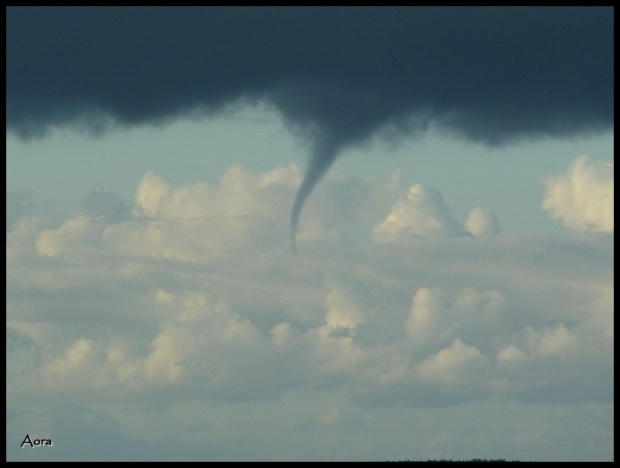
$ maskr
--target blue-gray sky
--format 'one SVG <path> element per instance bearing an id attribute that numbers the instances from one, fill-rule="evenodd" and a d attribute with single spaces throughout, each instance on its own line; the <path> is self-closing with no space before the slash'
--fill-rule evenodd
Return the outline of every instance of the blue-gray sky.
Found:
<path id="1" fill-rule="evenodd" d="M 7 457 L 11 459 L 264 459 L 279 460 L 475 458 L 601 460 L 613 458 L 613 54 L 613 9 L 607 8 L 261 8 L 59 8 L 7 9 Z M 19 449 L 25 433 L 54 440 L 54 448 Z M 289 236 L 291 208 L 294 226 L 299 222 L 297 263 L 293 260 Z"/>

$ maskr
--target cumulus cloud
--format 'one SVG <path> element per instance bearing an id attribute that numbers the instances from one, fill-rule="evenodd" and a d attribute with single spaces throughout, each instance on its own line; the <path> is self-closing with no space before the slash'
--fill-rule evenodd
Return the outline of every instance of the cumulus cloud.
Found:
<path id="1" fill-rule="evenodd" d="M 77 375 L 83 377 L 88 370 L 91 358 L 94 351 L 95 341 L 81 338 L 76 341 L 66 352 L 63 356 L 56 358 L 45 366 L 44 371 L 45 378 L 51 381 L 58 379 L 65 381 L 75 379 Z"/>
<path id="2" fill-rule="evenodd" d="M 287 225 L 281 214 L 287 211 L 285 195 L 292 195 L 293 187 L 300 177 L 297 168 L 277 168 L 258 177 L 251 176 L 241 166 L 235 165 L 229 168 L 218 187 L 200 182 L 174 187 L 152 172 L 147 172 L 142 178 L 136 193 L 132 220 L 107 226 L 102 235 L 103 241 L 109 248 L 122 253 L 196 261 L 249 245 L 266 247 L 274 239 L 289 239 L 286 233 Z"/>
<path id="3" fill-rule="evenodd" d="M 528 326 L 514 335 L 510 343 L 497 354 L 497 370 L 492 383 L 497 392 L 512 394 L 525 401 L 543 401 L 551 393 L 563 389 L 557 395 L 557 402 L 577 402 L 582 394 L 588 393 L 593 401 L 608 399 L 613 392 L 613 387 L 609 385 L 594 385 L 593 382 L 600 380 L 605 367 L 610 363 L 612 342 L 601 327 L 593 325 L 591 321 L 587 320 L 575 326 L 567 326 L 562 322 L 538 329 Z M 580 372 L 581 376 L 578 382 L 570 376 L 575 372 Z"/>
<path id="4" fill-rule="evenodd" d="M 363 307 L 359 302 L 355 294 L 350 291 L 351 290 L 339 282 L 334 284 L 331 280 L 328 286 L 328 293 L 326 297 L 326 306 L 328 311 L 326 317 L 326 323 L 328 327 L 337 329 L 342 327 L 347 328 L 354 328 L 359 323 L 364 321 L 364 316 Z"/>
<path id="5" fill-rule="evenodd" d="M 71 253 L 76 246 L 84 246 L 90 244 L 96 244 L 99 240 L 104 226 L 102 222 L 95 220 L 85 215 L 79 215 L 67 221 L 59 227 L 55 229 L 48 229 L 41 232 L 36 242 L 37 252 L 41 255 L 53 257 L 63 251 Z"/>
<path id="6" fill-rule="evenodd" d="M 396 203 L 386 218 L 373 229 L 373 240 L 378 243 L 392 242 L 401 238 L 410 236 L 428 238 L 447 238 L 460 235 L 461 231 L 459 226 L 452 216 L 449 209 L 445 204 L 442 196 L 437 190 L 417 184 L 410 187 L 407 194 Z"/>
<path id="7" fill-rule="evenodd" d="M 256 248 L 289 250 L 288 220 L 283 216 L 288 210 L 287 198 L 293 195 L 295 188 L 301 179 L 300 170 L 295 166 L 279 167 L 258 175 L 249 174 L 241 165 L 231 165 L 218 184 L 213 186 L 203 182 L 188 183 L 175 187 L 151 170 L 144 174 L 139 183 L 131 209 L 125 207 L 115 195 L 93 190 L 85 198 L 83 210 L 57 227 L 49 228 L 39 234 L 36 243 L 38 253 L 50 257 L 69 253 L 73 255 L 80 249 L 96 248 L 99 243 L 115 253 L 199 262 L 238 249 Z M 302 244 L 325 240 L 340 240 L 342 226 L 360 221 L 366 225 L 377 210 L 377 206 L 385 207 L 387 199 L 394 199 L 397 193 L 392 181 L 386 181 L 348 179 L 336 174 L 328 179 L 308 208 L 306 217 L 300 227 L 298 241 Z M 435 192 L 440 210 L 448 211 L 441 203 L 441 195 Z M 435 209 L 431 200 L 429 210 Z M 370 206 L 369 214 L 364 210 Z"/>
<path id="8" fill-rule="evenodd" d="M 476 207 L 470 211 L 467 219 L 464 225 L 469 232 L 476 237 L 490 237 L 499 234 L 500 230 L 498 221 L 494 213 L 487 209 L 480 207 Z"/>
<path id="9" fill-rule="evenodd" d="M 420 288 L 414 296 L 410 312 L 406 324 L 408 335 L 417 345 L 429 349 L 436 349 L 447 344 L 457 338 L 463 339 L 470 344 L 474 344 L 490 354 L 498 344 L 510 334 L 511 326 L 505 314 L 505 297 L 498 291 L 477 291 L 471 288 L 465 288 L 455 293 L 438 289 Z"/>
<path id="10" fill-rule="evenodd" d="M 446 387 L 451 390 L 458 385 L 467 385 L 484 383 L 488 379 L 488 375 L 491 369 L 491 362 L 489 358 L 485 356 L 475 347 L 465 344 L 459 339 L 455 339 L 450 346 L 443 349 L 420 363 L 418 367 L 418 374 L 422 382 L 428 382 Z"/>
<path id="11" fill-rule="evenodd" d="M 438 191 L 417 185 L 403 192 L 393 180 L 356 181 L 340 175 L 329 176 L 324 187 L 327 194 L 348 194 L 353 187 L 364 197 L 357 207 L 374 206 L 377 212 L 367 219 L 360 212 L 348 218 L 359 229 L 373 229 L 390 240 L 349 245 L 339 235 L 338 212 L 321 209 L 321 193 L 308 206 L 309 218 L 325 229 L 322 237 L 304 241 L 304 262 L 288 262 L 286 200 L 301 177 L 296 167 L 280 168 L 254 175 L 233 165 L 218 184 L 193 183 L 176 186 L 149 171 L 138 184 L 135 201 L 124 221 L 77 212 L 56 228 L 39 219 L 17 219 L 7 236 L 7 384 L 7 406 L 23 408 L 66 394 L 80 404 L 114 405 L 166 401 L 172 393 L 179 404 L 203 401 L 252 403 L 286 398 L 292 391 L 308 395 L 337 392 L 359 411 L 369 408 L 456 406 L 498 395 L 510 402 L 613 402 L 613 241 L 607 236 L 585 239 L 495 232 L 494 236 L 463 237 Z M 352 407 L 325 405 L 312 417 L 305 415 L 295 425 L 326 429 L 346 427 Z M 383 223 L 397 212 L 400 223 Z M 430 227 L 429 219 L 441 220 Z"/>
<path id="12" fill-rule="evenodd" d="M 577 232 L 614 232 L 614 162 L 591 162 L 587 154 L 575 158 L 565 175 L 549 175 L 544 180 L 545 192 L 541 207 L 550 213 L 551 217 L 556 220 L 560 220 L 566 227 Z"/>
<path id="13" fill-rule="evenodd" d="M 131 335 L 124 332 L 115 340 L 87 333 L 87 320 L 79 325 L 85 334 L 72 340 L 67 337 L 46 345 L 55 349 L 40 371 L 50 385 L 117 386 L 125 392 L 148 384 L 157 388 L 190 384 L 216 395 L 237 398 L 277 394 L 301 382 L 332 386 L 347 383 L 363 389 L 368 398 L 388 385 L 423 389 L 424 401 L 432 399 L 433 385 L 451 387 L 449 401 L 459 401 L 453 390 L 466 384 L 465 375 L 477 375 L 481 395 L 511 380 L 495 374 L 496 365 L 550 359 L 563 359 L 582 333 L 609 335 L 608 312 L 592 316 L 587 301 L 575 302 L 574 287 L 557 272 L 539 261 L 538 266 L 526 254 L 533 239 L 495 233 L 491 260 L 489 246 L 465 241 L 438 191 L 418 185 L 411 186 L 373 231 L 375 243 L 365 247 L 365 267 L 350 259 L 336 270 L 318 259 L 304 267 L 317 284 L 304 296 L 301 315 L 294 308 L 267 318 L 255 311 L 259 295 L 254 275 L 233 273 L 244 263 L 232 263 L 226 274 L 238 276 L 232 281 L 209 274 L 192 278 L 182 265 L 209 265 L 218 258 L 230 259 L 236 248 L 255 258 L 258 252 L 270 252 L 253 267 L 270 273 L 271 292 L 281 299 L 264 302 L 263 310 L 289 306 L 300 285 L 285 272 L 275 273 L 287 235 L 282 205 L 300 176 L 296 168 L 282 168 L 252 176 L 238 166 L 232 166 L 217 186 L 197 183 L 175 187 L 149 171 L 139 183 L 130 219 L 120 222 L 78 214 L 54 230 L 38 224 L 31 226 L 39 234 L 28 234 L 19 222 L 10 234 L 13 243 L 36 238 L 34 254 L 41 259 L 53 257 L 76 266 L 94 257 L 105 263 L 117 258 L 134 258 L 120 268 L 92 270 L 77 283 L 71 279 L 79 270 L 44 279 L 49 288 L 92 288 L 101 275 L 111 275 L 119 282 L 142 283 L 146 262 L 163 258 L 182 262 L 177 267 L 164 267 L 153 280 L 148 298 L 137 301 L 152 310 L 148 316 L 141 312 L 134 320 L 149 320 L 148 333 L 140 332 L 140 345 L 129 346 Z M 567 297 L 570 309 L 543 294 L 533 301 L 531 276 L 546 278 L 538 290 Z M 410 283 L 393 276 L 394 264 L 408 269 L 410 257 L 417 272 Z M 535 321 L 524 312 L 512 316 L 519 306 L 551 308 Z M 594 276 L 582 287 L 605 311 L 611 303 L 588 287 Z M 502 258 L 509 252 L 520 253 L 522 263 L 505 270 Z M 331 178 L 326 187 L 333 193 L 353 183 L 341 177 Z M 257 387 L 249 384 L 258 369 L 272 380 Z M 318 224 L 330 225 L 328 210 L 317 210 Z M 583 329 L 564 327 L 563 320 L 592 323 Z M 378 193 L 368 184 L 360 186 L 368 201 Z M 14 317 L 10 323 L 23 335 L 29 328 Z M 430 241 L 442 247 L 434 253 L 423 252 Z M 380 262 L 376 248 L 398 249 L 397 258 L 384 249 Z M 383 181 L 389 193 L 394 180 Z M 488 213 L 478 209 L 484 219 L 490 219 Z M 397 262 L 388 267 L 387 258 Z M 485 283 L 487 288 L 470 286 Z M 413 235 L 419 242 L 407 241 Z M 119 316 L 113 323 L 123 324 Z M 339 242 L 327 236 L 325 241 Z"/>

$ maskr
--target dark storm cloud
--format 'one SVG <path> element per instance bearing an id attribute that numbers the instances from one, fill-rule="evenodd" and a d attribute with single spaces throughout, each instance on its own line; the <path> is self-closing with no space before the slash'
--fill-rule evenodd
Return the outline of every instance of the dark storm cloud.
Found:
<path id="1" fill-rule="evenodd" d="M 312 145 L 312 158 L 292 211 L 294 229 L 305 199 L 344 147 L 362 141 L 387 127 L 394 131 L 413 131 L 435 123 L 475 140 L 497 145 L 523 137 L 563 136 L 613 127 L 613 8 L 548 8 L 80 8 L 8 8 L 7 13 L 7 129 L 26 136 L 44 132 L 48 126 L 64 124 L 97 125 L 109 118 L 126 125 L 163 122 L 185 113 L 214 113 L 231 103 L 266 101 L 276 106 L 293 129 L 307 137 Z"/>

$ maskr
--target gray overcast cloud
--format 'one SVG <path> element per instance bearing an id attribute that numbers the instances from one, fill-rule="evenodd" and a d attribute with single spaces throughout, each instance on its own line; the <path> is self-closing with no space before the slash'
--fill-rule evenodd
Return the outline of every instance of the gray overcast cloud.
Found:
<path id="1" fill-rule="evenodd" d="M 189 112 L 214 113 L 231 103 L 264 101 L 275 105 L 289 124 L 310 140 L 312 152 L 308 169 L 293 208 L 292 223 L 295 230 L 303 203 L 344 146 L 360 142 L 384 128 L 411 131 L 435 123 L 477 140 L 495 145 L 526 136 L 565 136 L 588 131 L 607 130 L 613 126 L 613 8 L 548 8 L 7 8 L 7 128 L 24 136 L 42 133 L 48 126 L 72 123 L 96 127 L 104 116 L 126 125 L 161 122 Z"/>

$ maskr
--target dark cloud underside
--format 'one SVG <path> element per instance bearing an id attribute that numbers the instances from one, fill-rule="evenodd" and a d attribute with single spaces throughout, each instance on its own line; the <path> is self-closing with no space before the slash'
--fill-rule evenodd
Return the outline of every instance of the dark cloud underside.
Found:
<path id="1" fill-rule="evenodd" d="M 43 133 L 48 126 L 74 123 L 98 125 L 102 116 L 127 125 L 166 121 L 187 113 L 214 113 L 231 103 L 266 101 L 276 106 L 291 126 L 311 139 L 313 155 L 293 212 L 294 227 L 305 199 L 344 146 L 360 142 L 387 126 L 407 132 L 436 122 L 470 138 L 495 145 L 527 136 L 564 136 L 582 132 L 604 130 L 613 127 L 613 8 L 537 8 L 7 8 L 7 129 L 25 136 Z"/>

